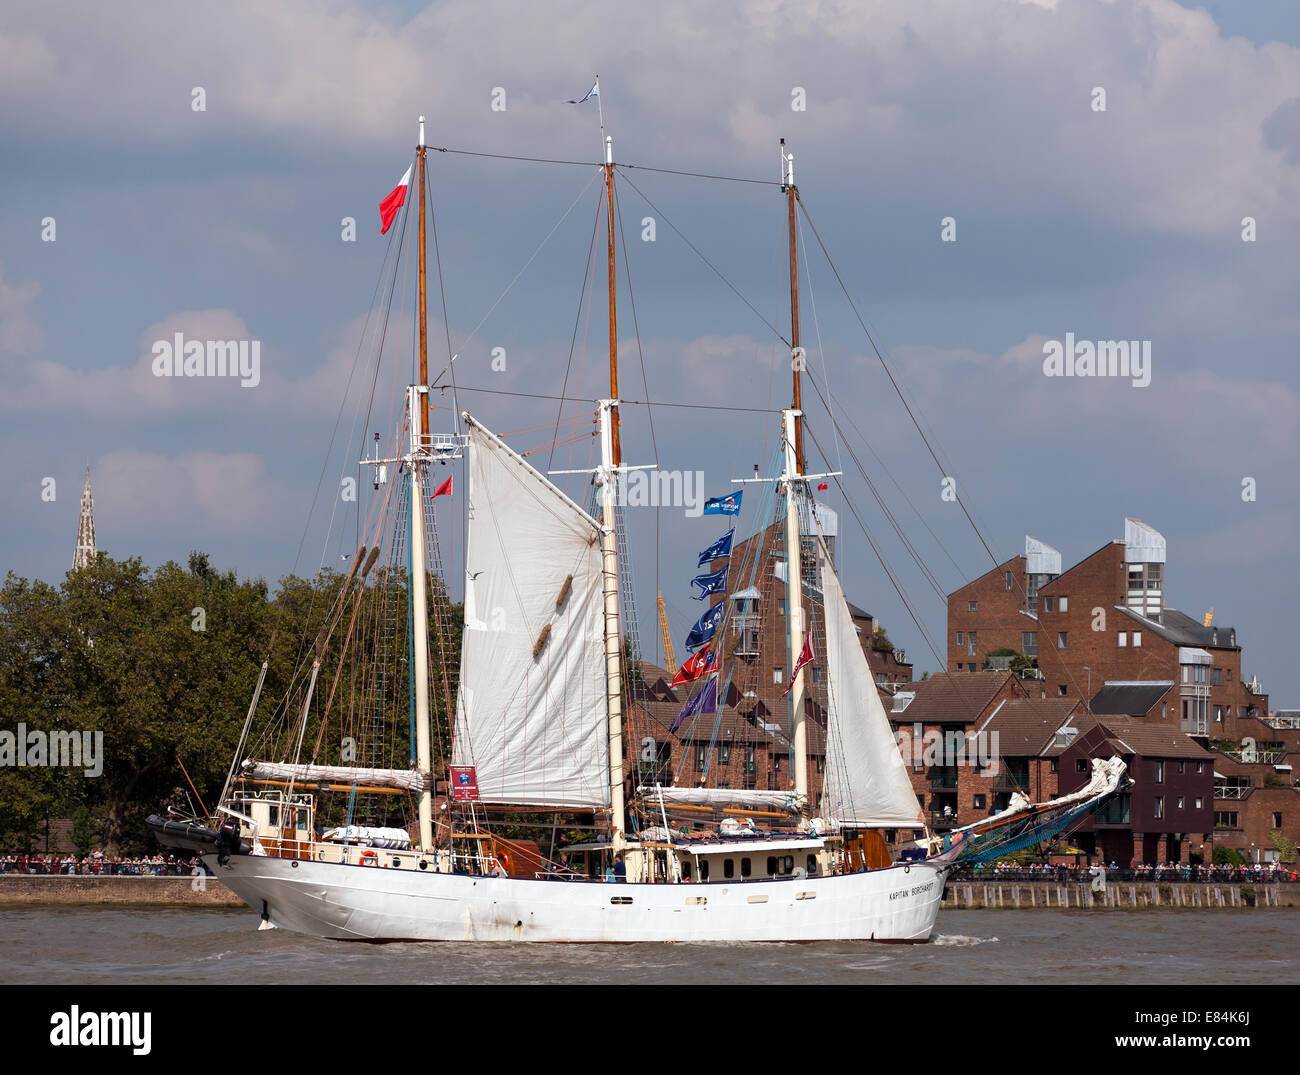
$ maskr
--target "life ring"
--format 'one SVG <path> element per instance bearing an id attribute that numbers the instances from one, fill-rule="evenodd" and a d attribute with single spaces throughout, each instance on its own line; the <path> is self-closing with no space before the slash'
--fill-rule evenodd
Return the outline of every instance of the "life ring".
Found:
<path id="1" fill-rule="evenodd" d="M 510 874 L 510 860 L 508 856 L 505 852 L 501 852 L 488 858 L 488 867 L 489 873 L 497 876 L 508 877 Z"/>
<path id="2" fill-rule="evenodd" d="M 377 854 L 374 850 L 366 850 L 361 853 L 360 858 L 360 865 L 370 865 L 379 866 L 379 858 Z"/>

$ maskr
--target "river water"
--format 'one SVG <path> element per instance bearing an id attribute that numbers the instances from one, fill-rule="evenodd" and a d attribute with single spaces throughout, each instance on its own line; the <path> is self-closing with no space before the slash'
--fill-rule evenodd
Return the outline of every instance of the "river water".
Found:
<path id="1" fill-rule="evenodd" d="M 1245 911 L 941 911 L 934 939 L 923 945 L 885 945 L 868 943 L 619 945 L 373 944 L 325 941 L 280 930 L 257 931 L 258 917 L 248 910 L 204 909 L 43 908 L 0 910 L 0 983 L 86 985 L 153 984 L 743 984 L 759 982 L 794 984 L 1300 984 L 1300 909 Z"/>

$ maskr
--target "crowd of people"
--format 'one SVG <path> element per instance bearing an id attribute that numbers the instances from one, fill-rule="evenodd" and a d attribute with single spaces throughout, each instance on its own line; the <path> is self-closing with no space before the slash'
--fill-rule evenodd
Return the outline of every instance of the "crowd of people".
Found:
<path id="1" fill-rule="evenodd" d="M 1277 862 L 1239 865 L 1217 864 L 1208 865 L 1181 863 L 1145 864 L 1132 861 L 1126 864 L 1111 861 L 1094 864 L 1105 869 L 1107 880 L 1119 882 L 1220 883 L 1253 883 L 1292 882 L 1297 880 L 1297 867 Z M 1094 876 L 1091 865 L 1023 863 L 1007 861 L 971 867 L 969 876 L 976 880 L 1001 881 L 1051 881 L 1059 883 L 1090 881 Z"/>
<path id="2" fill-rule="evenodd" d="M 197 864 L 197 859 L 166 854 L 157 854 L 150 856 L 108 856 L 97 850 L 79 858 L 71 854 L 12 854 L 0 856 L 0 873 L 11 874 L 107 876 L 189 876 Z"/>

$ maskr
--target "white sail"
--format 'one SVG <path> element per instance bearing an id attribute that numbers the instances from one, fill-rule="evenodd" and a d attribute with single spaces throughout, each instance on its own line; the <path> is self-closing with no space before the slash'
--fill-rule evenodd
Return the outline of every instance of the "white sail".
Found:
<path id="1" fill-rule="evenodd" d="M 823 591 L 827 657 L 827 739 L 822 814 L 842 824 L 869 827 L 922 827 L 922 814 L 868 664 L 825 544 L 819 539 L 819 568 Z"/>
<path id="2" fill-rule="evenodd" d="M 750 789 L 669 787 L 638 787 L 638 795 L 652 804 L 661 800 L 666 804 L 718 806 L 732 804 L 755 808 L 775 808 L 798 814 L 802 806 L 807 804 L 805 798 L 793 792 Z"/>
<path id="3" fill-rule="evenodd" d="M 470 467 L 464 635 L 452 764 L 475 766 L 479 801 L 549 807 L 606 808 L 610 804 L 603 632 L 603 580 L 599 524 L 483 426 L 467 415 Z"/>
<path id="4" fill-rule="evenodd" d="M 355 784 L 394 788 L 419 792 L 432 788 L 434 784 L 432 774 L 408 770 L 266 762 L 247 758 L 242 764 L 240 771 L 243 777 L 249 779 L 322 783 Z"/>

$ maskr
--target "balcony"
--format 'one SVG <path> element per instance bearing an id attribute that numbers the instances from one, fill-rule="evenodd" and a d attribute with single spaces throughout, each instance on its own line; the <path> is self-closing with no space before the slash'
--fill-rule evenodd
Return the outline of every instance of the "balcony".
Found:
<path id="1" fill-rule="evenodd" d="M 955 813 L 944 814 L 942 810 L 932 811 L 930 815 L 931 821 L 930 827 L 935 830 L 950 830 L 957 827 L 959 823 L 958 819 Z"/>
<path id="2" fill-rule="evenodd" d="M 1214 799 L 1219 800 L 1246 800 L 1255 790 L 1253 786 L 1221 786 L 1214 789 Z"/>
<path id="3" fill-rule="evenodd" d="M 1224 755 L 1242 764 L 1263 764 L 1274 765 L 1282 763 L 1287 752 L 1283 750 L 1238 749 L 1221 751 Z"/>
<path id="4" fill-rule="evenodd" d="M 756 615 L 743 615 L 734 617 L 732 624 L 733 634 L 738 635 L 738 642 L 734 652 L 736 656 L 745 657 L 757 657 L 760 653 L 760 617 Z"/>
<path id="5" fill-rule="evenodd" d="M 1029 794 L 1029 783 L 1027 774 L 1009 773 L 1004 773 L 994 778 L 993 789 L 995 793 L 1004 793 L 1019 792 L 1025 795 Z"/>
<path id="6" fill-rule="evenodd" d="M 956 772 L 951 770 L 940 770 L 936 769 L 931 771 L 928 782 L 930 788 L 936 790 L 947 790 L 956 791 L 958 787 L 957 776 Z"/>

